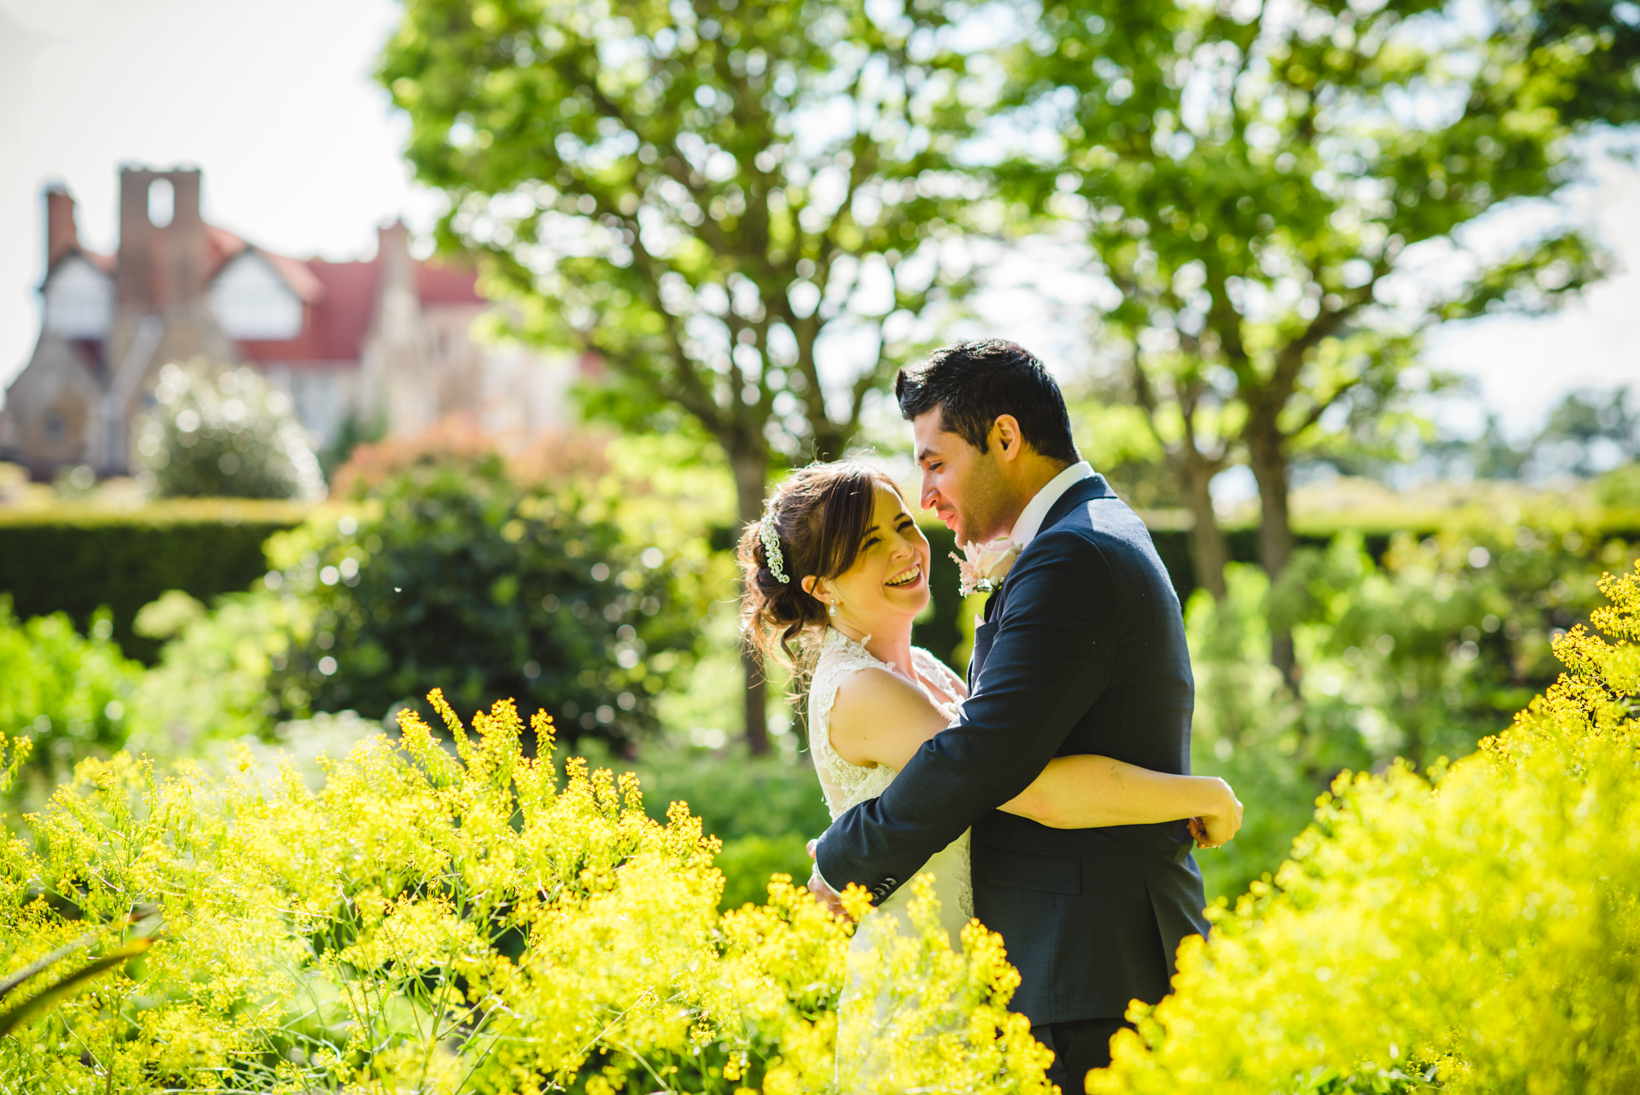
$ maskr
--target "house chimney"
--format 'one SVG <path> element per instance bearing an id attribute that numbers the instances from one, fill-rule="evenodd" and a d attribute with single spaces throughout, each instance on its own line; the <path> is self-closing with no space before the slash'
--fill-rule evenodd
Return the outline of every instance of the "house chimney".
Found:
<path id="1" fill-rule="evenodd" d="M 196 305 L 203 301 L 206 239 L 200 206 L 201 172 L 197 169 L 154 170 L 137 167 L 120 168 L 120 235 L 117 274 L 117 298 L 121 307 L 143 313 L 161 313 L 178 306 Z"/>
<path id="2" fill-rule="evenodd" d="M 78 248 L 75 208 L 76 204 L 64 185 L 57 183 L 47 184 L 44 193 L 46 204 L 46 245 L 48 270 L 64 253 Z"/>
<path id="3" fill-rule="evenodd" d="M 400 218 L 378 227 L 378 251 L 376 260 L 380 267 L 377 295 L 384 296 L 395 292 L 406 293 L 411 300 L 417 299 L 416 268 L 410 252 L 410 231 Z"/>

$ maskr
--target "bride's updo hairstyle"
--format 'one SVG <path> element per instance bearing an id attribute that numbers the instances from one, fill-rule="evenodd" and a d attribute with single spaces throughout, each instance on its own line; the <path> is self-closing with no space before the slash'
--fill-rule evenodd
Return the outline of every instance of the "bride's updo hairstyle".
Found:
<path id="1" fill-rule="evenodd" d="M 818 650 L 818 640 L 828 621 L 827 605 L 801 588 L 803 577 L 835 578 L 853 566 L 874 514 L 876 489 L 883 486 L 898 493 L 898 487 L 887 474 L 858 462 L 848 460 L 813 464 L 791 473 L 771 494 L 762 519 L 745 527 L 737 551 L 744 581 L 741 623 L 746 640 L 756 649 L 798 670 Z M 763 533 L 767 524 L 778 537 L 781 573 L 788 579 L 783 583 L 770 567 Z"/>

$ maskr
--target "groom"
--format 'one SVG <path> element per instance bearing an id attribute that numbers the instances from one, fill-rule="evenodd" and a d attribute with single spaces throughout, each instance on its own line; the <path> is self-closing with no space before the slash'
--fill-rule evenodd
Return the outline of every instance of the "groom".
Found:
<path id="1" fill-rule="evenodd" d="M 1075 830 L 1056 830 L 995 809 L 1023 791 L 1055 755 L 1101 754 L 1160 772 L 1188 774 L 1193 682 L 1178 599 L 1144 525 L 1076 451 L 1062 394 L 1039 360 L 1013 342 L 989 340 L 948 345 L 895 379 L 900 412 L 913 426 L 924 508 L 933 508 L 962 544 L 1010 537 L 1021 552 L 977 625 L 962 720 L 926 743 L 880 797 L 847 810 L 819 839 L 812 887 L 820 897 L 858 882 L 879 904 L 970 826 L 975 912 L 987 927 L 1000 933 L 1022 980 L 1013 1002 L 1057 1058 L 1048 1076 L 1068 1095 L 1083 1091 L 1086 1072 L 1109 1064 L 1109 1042 L 1132 999 L 1155 1003 L 1168 992 L 1175 950 L 1184 936 L 1208 933 L 1202 884 L 1187 822 Z"/>

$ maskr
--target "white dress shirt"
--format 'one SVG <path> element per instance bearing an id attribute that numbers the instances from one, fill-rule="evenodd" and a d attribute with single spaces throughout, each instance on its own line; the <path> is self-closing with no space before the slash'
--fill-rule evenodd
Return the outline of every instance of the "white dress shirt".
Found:
<path id="1" fill-rule="evenodd" d="M 1088 461 L 1079 461 L 1063 470 L 1040 489 L 1022 510 L 1008 537 L 1022 551 L 1035 538 L 1053 505 L 1075 484 L 1095 474 Z"/>

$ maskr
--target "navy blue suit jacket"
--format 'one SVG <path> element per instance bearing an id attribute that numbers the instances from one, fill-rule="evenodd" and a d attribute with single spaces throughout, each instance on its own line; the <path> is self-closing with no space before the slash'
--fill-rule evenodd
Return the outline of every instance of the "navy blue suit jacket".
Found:
<path id="1" fill-rule="evenodd" d="M 1175 950 L 1184 936 L 1207 933 L 1202 885 L 1186 822 L 1071 830 L 1053 829 L 995 809 L 1023 791 L 1056 755 L 1101 754 L 1157 771 L 1188 775 L 1194 688 L 1178 599 L 1144 524 L 1098 474 L 1074 484 L 1051 508 L 1038 534 L 1020 555 L 978 626 L 962 720 L 925 743 L 881 797 L 856 806 L 837 819 L 818 842 L 817 861 L 822 876 L 836 887 L 859 882 L 880 902 L 914 875 L 932 855 L 971 827 L 974 894 L 977 918 L 1000 935 L 1023 980 L 1012 1005 L 1036 1024 L 1121 1016 L 1132 998 L 1154 1003 L 1168 993 Z"/>

